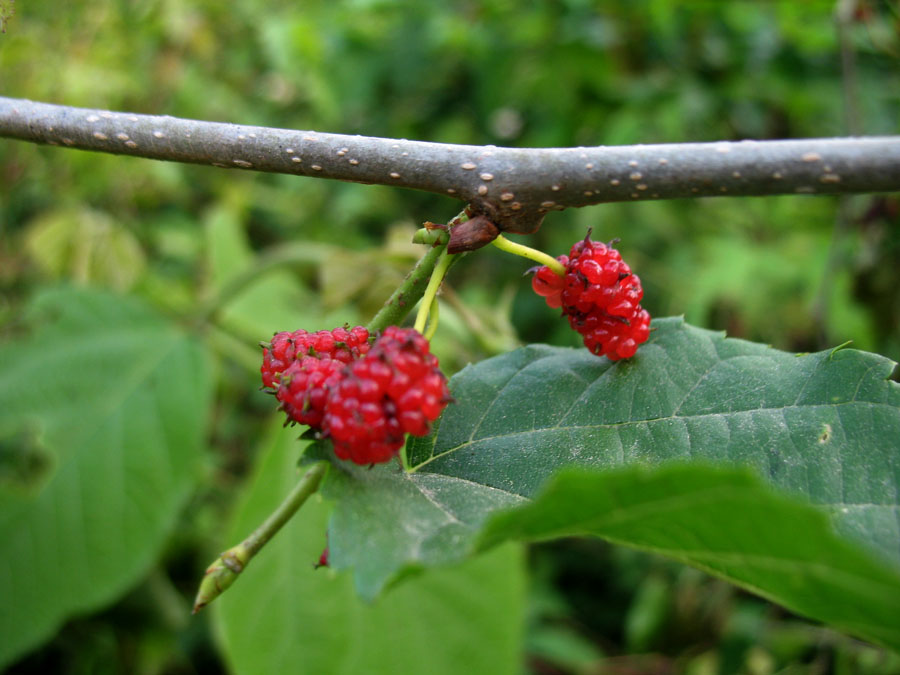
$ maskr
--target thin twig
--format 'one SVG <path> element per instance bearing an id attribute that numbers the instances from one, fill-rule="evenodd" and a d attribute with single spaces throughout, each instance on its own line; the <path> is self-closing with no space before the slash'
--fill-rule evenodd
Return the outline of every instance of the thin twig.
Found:
<path id="1" fill-rule="evenodd" d="M 317 491 L 329 465 L 325 462 L 318 462 L 309 468 L 286 498 L 258 528 L 239 544 L 222 553 L 207 569 L 200 585 L 193 608 L 193 613 L 196 614 L 231 586 L 253 558 L 268 542 L 293 516 L 309 497 Z"/>
<path id="2" fill-rule="evenodd" d="M 436 308 L 432 315 L 433 306 L 436 307 L 436 295 L 449 268 L 457 258 L 453 255 L 449 254 L 445 248 L 435 265 L 435 266 L 422 297 L 422 301 L 414 326 L 415 330 L 425 335 L 425 328 L 426 322 L 429 316 L 433 316 L 433 321 L 436 321 L 437 317 Z"/>

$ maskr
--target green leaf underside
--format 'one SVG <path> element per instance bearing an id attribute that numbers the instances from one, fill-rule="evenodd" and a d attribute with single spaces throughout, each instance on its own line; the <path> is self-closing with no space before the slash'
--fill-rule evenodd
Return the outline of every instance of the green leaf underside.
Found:
<path id="1" fill-rule="evenodd" d="M 211 396 L 210 374 L 203 348 L 140 302 L 103 293 L 62 289 L 43 294 L 32 303 L 27 321 L 33 332 L 0 347 L 0 437 L 14 453 L 21 438 L 32 438 L 50 458 L 41 481 L 23 486 L 9 480 L 0 483 L 0 539 L 5 545 L 0 567 L 0 665 L 50 636 L 66 617 L 101 606 L 118 596 L 139 578 L 152 563 L 196 477 Z"/>
<path id="2" fill-rule="evenodd" d="M 429 437 L 411 440 L 407 451 L 412 473 L 402 474 L 393 463 L 366 469 L 339 462 L 326 483 L 325 493 L 338 502 L 329 528 L 333 566 L 353 569 L 360 593 L 371 598 L 407 568 L 461 560 L 475 549 L 483 523 L 500 509 L 526 505 L 559 469 L 572 466 L 604 472 L 631 465 L 651 469 L 675 462 L 746 468 L 795 499 L 779 516 L 782 520 L 825 511 L 838 531 L 894 567 L 900 559 L 900 527 L 897 522 L 900 475 L 900 387 L 886 379 L 894 365 L 882 357 L 848 349 L 798 356 L 689 326 L 678 319 L 655 320 L 652 337 L 630 361 L 613 363 L 584 351 L 535 345 L 468 367 L 452 379 L 451 388 L 455 399 Z M 742 563 L 718 568 L 697 555 L 679 556 L 678 547 L 631 540 L 625 532 L 617 542 L 658 550 L 709 569 L 813 617 L 831 621 L 814 606 L 799 605 L 786 573 L 780 582 L 756 583 L 741 576 Z M 734 550 L 737 556 L 796 557 L 791 551 L 768 550 L 753 533 L 773 525 L 769 520 L 754 520 L 731 510 L 730 530 L 747 533 L 747 550 Z M 685 508 L 690 515 L 676 534 L 688 541 L 715 516 L 699 503 Z M 800 530 L 795 536 L 797 546 L 815 546 L 826 565 L 829 547 L 845 540 Z M 852 631 L 880 642 L 890 638 L 855 626 Z M 322 457 L 323 449 L 311 448 L 308 454 Z M 662 518 L 659 535 L 670 535 Z M 726 523 L 721 539 L 731 536 Z"/>
<path id="3" fill-rule="evenodd" d="M 256 556 L 238 581 L 212 607 L 223 647 L 234 673 L 273 673 L 292 672 L 332 674 L 428 672 L 435 675 L 459 673 L 461 663 L 471 673 L 520 673 L 525 592 L 525 578 L 521 545 L 502 546 L 465 564 L 420 575 L 370 604 L 362 602 L 355 593 L 351 579 L 327 569 L 313 569 L 325 544 L 329 506 L 317 497 L 306 502 L 302 511 Z M 261 447 L 259 465 L 239 504 L 229 531 L 222 538 L 222 544 L 239 541 L 271 512 L 299 479 L 296 469 L 297 446 L 295 429 L 281 429 L 280 419 Z"/>
<path id="4" fill-rule="evenodd" d="M 482 548 L 506 540 L 537 540 L 576 535 L 591 535 L 668 556 L 730 580 L 747 589 L 796 611 L 880 644 L 900 648 L 900 575 L 847 540 L 836 535 L 826 514 L 774 491 L 752 474 L 731 469 L 698 465 L 670 465 L 653 469 L 634 467 L 603 473 L 577 468 L 566 469 L 556 476 L 534 501 L 519 509 L 491 517 L 478 543 Z"/>

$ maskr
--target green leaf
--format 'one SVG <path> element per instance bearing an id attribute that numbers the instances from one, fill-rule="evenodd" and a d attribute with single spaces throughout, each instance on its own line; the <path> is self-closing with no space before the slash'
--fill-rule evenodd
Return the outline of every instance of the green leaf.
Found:
<path id="1" fill-rule="evenodd" d="M 98 608 L 116 598 L 145 573 L 155 559 L 197 477 L 211 395 L 211 376 L 203 348 L 139 301 L 97 292 L 56 290 L 36 297 L 27 315 L 28 334 L 0 346 L 0 459 L 12 460 L 0 464 L 0 535 L 4 548 L 0 588 L 0 666 L 49 637 L 66 617 Z"/>
<path id="2" fill-rule="evenodd" d="M 521 547 L 506 545 L 454 569 L 428 571 L 385 595 L 372 605 L 363 603 L 354 592 L 351 579 L 328 569 L 312 569 L 326 543 L 328 504 L 314 497 L 254 559 L 235 585 L 213 605 L 221 642 L 234 672 L 382 673 L 418 672 L 424 668 L 430 673 L 457 673 L 462 662 L 470 672 L 517 673 L 520 669 L 525 589 Z M 263 444 L 257 473 L 248 485 L 222 547 L 241 540 L 272 511 L 297 480 L 295 431 L 277 426 Z M 390 510 L 373 516 L 378 520 L 394 517 Z"/>
<path id="3" fill-rule="evenodd" d="M 484 548 L 508 539 L 535 540 L 577 535 L 591 535 L 668 556 L 730 580 L 792 610 L 885 645 L 900 648 L 900 574 L 844 539 L 836 536 L 826 514 L 776 492 L 750 473 L 696 464 L 648 468 L 634 467 L 603 473 L 571 468 L 559 473 L 530 505 L 493 517 L 486 528 L 479 544 Z"/>
<path id="4" fill-rule="evenodd" d="M 677 318 L 655 321 L 652 338 L 631 361 L 613 363 L 580 350 L 532 346 L 469 367 L 452 379 L 451 388 L 457 403 L 448 408 L 432 435 L 408 444 L 409 474 L 389 464 L 368 470 L 338 462 L 324 488 L 338 503 L 329 529 L 334 568 L 353 568 L 360 593 L 372 597 L 408 567 L 442 564 L 465 558 L 477 548 L 477 538 L 487 518 L 499 509 L 526 505 L 561 468 L 573 465 L 601 472 L 630 465 L 654 468 L 673 462 L 745 467 L 798 501 L 792 505 L 801 520 L 811 513 L 827 514 L 835 527 L 859 548 L 858 561 L 874 554 L 895 568 L 900 557 L 897 513 L 900 473 L 900 387 L 885 380 L 894 365 L 885 358 L 848 349 L 798 356 L 688 326 Z M 720 515 L 699 504 L 670 532 L 661 517 L 659 528 L 675 537 L 671 548 L 701 542 L 714 550 L 739 532 L 747 534 L 748 555 L 794 558 L 790 550 L 768 549 L 769 541 L 752 534 L 780 523 L 796 512 L 787 508 L 777 517 L 739 514 L 709 539 L 698 539 Z M 801 566 L 780 580 L 773 576 L 754 590 L 816 618 L 834 620 L 819 607 L 799 604 L 793 578 L 816 573 Z M 821 528 L 794 532 L 796 546 L 817 551 L 826 568 L 830 547 L 840 541 Z M 877 641 L 889 639 L 888 632 L 867 631 L 860 621 L 848 629 Z M 720 575 L 742 583 L 736 568 L 714 568 Z M 649 546 L 624 534 L 619 541 L 636 546 Z M 374 520 L 371 514 L 388 512 L 393 517 Z M 868 597 L 861 593 L 851 600 L 865 605 Z M 694 557 L 694 565 L 711 567 Z M 899 585 L 895 572 L 885 573 Z"/>
<path id="5" fill-rule="evenodd" d="M 26 250 L 34 262 L 47 274 L 53 278 L 67 277 L 82 283 L 93 282 L 121 291 L 131 288 L 143 273 L 146 266 L 145 256 L 135 236 L 124 227 L 102 212 L 83 209 L 78 210 L 61 208 L 41 216 L 29 224 L 25 238 Z"/>

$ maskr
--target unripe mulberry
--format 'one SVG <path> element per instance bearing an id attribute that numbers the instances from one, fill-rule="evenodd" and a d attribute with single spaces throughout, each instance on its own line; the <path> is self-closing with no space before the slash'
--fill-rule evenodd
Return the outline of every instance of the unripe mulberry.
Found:
<path id="1" fill-rule="evenodd" d="M 392 458 L 403 445 L 406 434 L 425 436 L 450 400 L 446 379 L 439 369 L 437 357 L 431 354 L 428 341 L 415 330 L 390 327 L 370 346 L 367 329 L 357 326 L 313 333 L 301 330 L 276 334 L 270 343 L 265 343 L 261 373 L 264 387 L 273 389 L 290 421 L 307 425 L 332 440 L 337 457 L 361 464 L 384 462 Z"/>

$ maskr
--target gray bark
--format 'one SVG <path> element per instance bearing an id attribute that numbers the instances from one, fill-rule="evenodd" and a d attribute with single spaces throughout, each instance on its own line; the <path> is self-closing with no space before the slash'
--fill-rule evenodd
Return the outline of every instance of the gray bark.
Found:
<path id="1" fill-rule="evenodd" d="M 863 193 L 900 190 L 900 137 L 875 137 L 644 145 L 628 146 L 528 149 L 445 144 L 238 125 L 69 107 L 0 97 L 0 136 L 38 143 L 162 160 L 420 189 L 462 200 L 507 231 L 526 233 L 536 230 L 546 212 L 607 202 L 715 196 Z"/>

